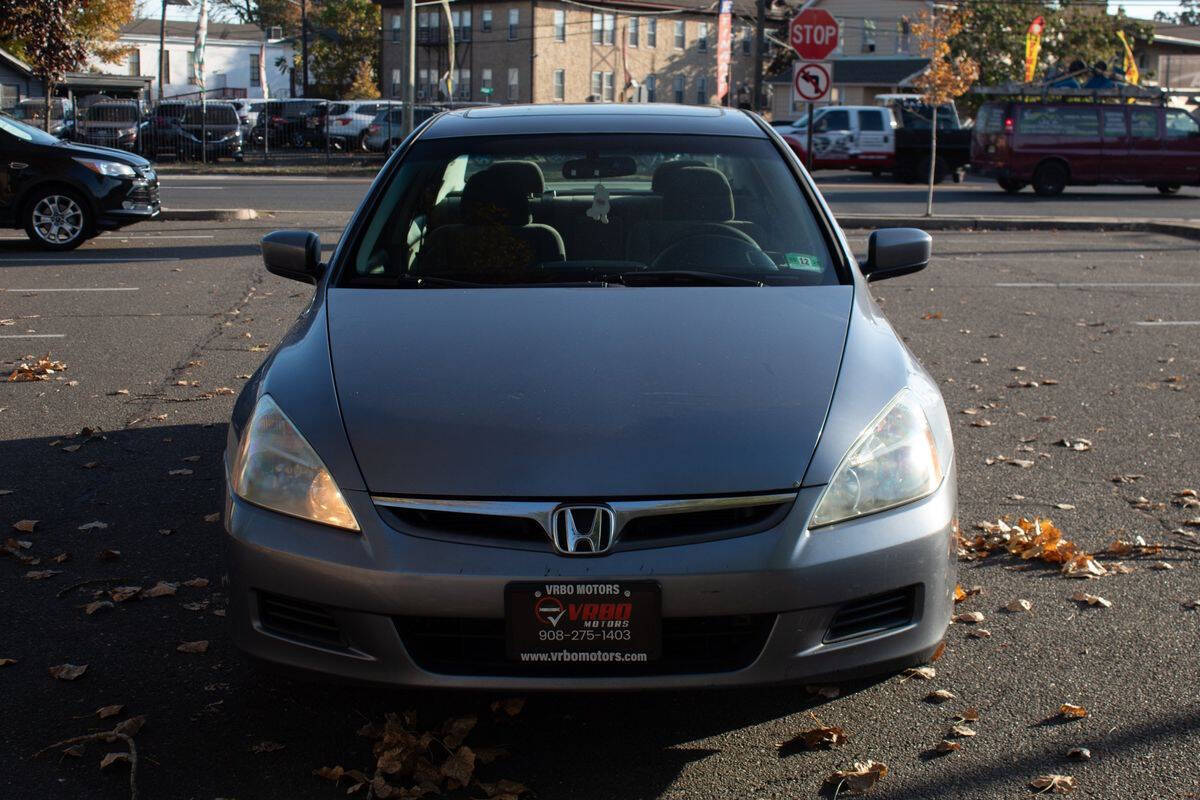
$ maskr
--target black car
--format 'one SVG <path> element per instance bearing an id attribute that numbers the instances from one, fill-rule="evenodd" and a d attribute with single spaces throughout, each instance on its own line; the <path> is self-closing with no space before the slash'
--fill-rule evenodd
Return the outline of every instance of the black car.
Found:
<path id="1" fill-rule="evenodd" d="M 267 139 L 268 133 L 270 146 L 289 146 L 295 148 L 302 148 L 311 141 L 308 132 L 308 116 L 314 109 L 326 105 L 324 100 L 289 99 L 268 101 L 260 113 L 251 134 L 252 141 L 258 144 Z"/>
<path id="2" fill-rule="evenodd" d="M 243 160 L 242 135 L 239 118 L 234 107 L 228 103 L 189 104 L 180 120 L 181 138 L 178 151 L 191 158 L 202 158 L 214 161 L 221 157 L 231 157 L 238 161 Z"/>
<path id="3" fill-rule="evenodd" d="M 43 248 L 55 250 L 70 250 L 103 230 L 119 228 L 158 215 L 160 208 L 157 177 L 149 162 L 140 156 L 118 149 L 65 142 L 5 115 L 0 115 L 0 225 L 24 229 L 31 240 Z"/>
<path id="4" fill-rule="evenodd" d="M 141 116 L 137 103 L 130 101 L 105 101 L 89 106 L 81 119 L 77 119 L 76 136 L 79 141 L 89 144 L 118 147 L 135 153 L 139 147 L 138 140 Z"/>

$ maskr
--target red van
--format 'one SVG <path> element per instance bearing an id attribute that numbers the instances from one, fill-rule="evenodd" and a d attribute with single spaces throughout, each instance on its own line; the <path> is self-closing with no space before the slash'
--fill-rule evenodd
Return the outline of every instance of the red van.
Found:
<path id="1" fill-rule="evenodd" d="M 979 110 L 972 140 L 972 171 L 995 179 L 1006 192 L 1015 193 L 1031 183 L 1038 196 L 1060 195 L 1067 185 L 1128 184 L 1152 186 L 1164 194 L 1174 194 L 1184 185 L 1200 185 L 1200 118 L 1184 109 L 1159 105 L 1074 102 L 1049 103 L 1015 101 L 986 103 Z"/>

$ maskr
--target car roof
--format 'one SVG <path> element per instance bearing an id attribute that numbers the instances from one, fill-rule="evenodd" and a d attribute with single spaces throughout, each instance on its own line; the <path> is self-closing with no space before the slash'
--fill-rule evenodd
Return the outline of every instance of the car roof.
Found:
<path id="1" fill-rule="evenodd" d="M 765 138 L 765 134 L 753 117 L 739 110 L 713 106 L 691 106 L 653 103 L 643 104 L 588 103 L 584 104 L 561 104 L 486 106 L 449 111 L 436 117 L 422 136 L 429 138 L 450 138 L 494 135 L 620 133 L 719 135 Z"/>

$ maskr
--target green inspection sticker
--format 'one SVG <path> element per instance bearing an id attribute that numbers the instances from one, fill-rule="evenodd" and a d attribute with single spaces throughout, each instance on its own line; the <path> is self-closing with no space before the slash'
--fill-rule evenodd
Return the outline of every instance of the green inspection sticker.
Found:
<path id="1" fill-rule="evenodd" d="M 784 255 L 789 268 L 810 271 L 822 271 L 823 267 L 819 259 L 813 255 L 802 253 L 795 253 L 789 252 Z"/>

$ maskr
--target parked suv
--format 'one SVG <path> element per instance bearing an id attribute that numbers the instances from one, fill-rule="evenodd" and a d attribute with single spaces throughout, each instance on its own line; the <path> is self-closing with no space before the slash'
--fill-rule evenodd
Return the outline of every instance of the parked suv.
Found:
<path id="1" fill-rule="evenodd" d="M 287 145 L 296 148 L 302 148 L 309 142 L 306 133 L 306 116 L 314 109 L 327 101 L 316 99 L 269 100 L 260 111 L 251 133 L 252 139 L 255 143 L 262 143 L 269 132 L 271 146 Z"/>
<path id="2" fill-rule="evenodd" d="M 46 249 L 65 250 L 76 247 L 102 230 L 122 227 L 159 214 L 158 181 L 149 162 L 137 155 L 108 148 L 66 143 L 34 127 L 0 113 L 0 227 L 24 228 L 31 241 Z"/>
<path id="3" fill-rule="evenodd" d="M 343 149 L 351 149 L 366 150 L 367 129 L 378 113 L 396 105 L 388 101 L 348 101 L 331 104 L 328 114 L 328 131 L 332 144 Z"/>
<path id="4" fill-rule="evenodd" d="M 243 160 L 241 123 L 232 104 L 215 102 L 204 104 L 192 104 L 186 109 L 180 122 L 181 134 L 180 150 L 186 156 L 214 161 L 221 157 L 231 157 L 238 161 Z"/>
<path id="5" fill-rule="evenodd" d="M 403 139 L 404 110 L 402 105 L 395 104 L 378 112 L 367 128 L 364 140 L 365 149 L 369 151 L 391 153 Z M 433 106 L 414 106 L 414 125 L 418 125 L 440 110 Z"/>
<path id="6" fill-rule="evenodd" d="M 130 101 L 103 101 L 88 107 L 81 120 L 77 121 L 76 139 L 85 143 L 119 148 L 134 152 L 137 149 L 141 114 L 137 103 Z"/>
<path id="7" fill-rule="evenodd" d="M 972 166 L 977 173 L 995 178 L 1002 189 L 1012 194 L 1031 184 L 1038 196 L 1060 195 L 1068 185 L 1126 184 L 1154 186 L 1163 194 L 1174 194 L 1184 185 L 1200 185 L 1200 118 L 1184 109 L 1172 107 L 1083 102 L 1044 103 L 1014 102 L 987 103 L 979 110 L 972 143 Z"/>

